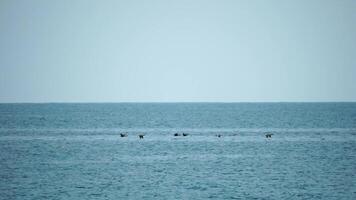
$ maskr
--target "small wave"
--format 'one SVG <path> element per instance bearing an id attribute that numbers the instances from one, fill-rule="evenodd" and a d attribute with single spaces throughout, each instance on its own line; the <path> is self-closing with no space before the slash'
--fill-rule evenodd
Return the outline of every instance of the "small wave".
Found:
<path id="1" fill-rule="evenodd" d="M 78 133 L 83 134 L 96 134 L 100 133 L 107 134 L 116 134 L 121 132 L 138 133 L 170 133 L 177 132 L 200 133 L 216 133 L 220 132 L 233 133 L 235 132 L 240 133 L 263 133 L 267 132 L 286 133 L 295 133 L 318 132 L 356 132 L 356 128 L 101 128 L 91 129 L 69 128 L 38 128 L 34 129 L 28 128 L 0 128 L 0 134 L 7 133 L 36 133 L 41 134 L 46 133 L 50 134 L 51 133 L 63 133 L 61 134 L 69 133 L 74 134 Z"/>

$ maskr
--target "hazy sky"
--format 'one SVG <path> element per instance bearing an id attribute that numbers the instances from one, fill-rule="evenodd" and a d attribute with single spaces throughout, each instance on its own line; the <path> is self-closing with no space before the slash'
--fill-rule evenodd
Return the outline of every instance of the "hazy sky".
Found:
<path id="1" fill-rule="evenodd" d="M 162 0 L 123 1 L 23 0 L 0 0 L 0 102 L 116 102 L 139 101 L 331 101 L 356 101 L 356 0 L 351 0 L 296 0 L 292 1 L 238 0 L 178 0 L 174 1 Z"/>

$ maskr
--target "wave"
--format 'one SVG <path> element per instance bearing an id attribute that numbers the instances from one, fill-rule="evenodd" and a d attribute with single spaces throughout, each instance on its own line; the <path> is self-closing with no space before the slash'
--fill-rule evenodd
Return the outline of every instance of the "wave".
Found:
<path id="1" fill-rule="evenodd" d="M 90 129 L 68 128 L 60 129 L 62 128 L 34 128 L 36 129 L 28 128 L 0 128 L 0 136 L 5 135 L 117 135 L 124 132 L 133 134 L 137 133 L 154 134 L 169 134 L 178 132 L 182 133 L 182 132 L 191 134 L 196 135 L 205 135 L 221 133 L 228 134 L 244 134 L 251 135 L 249 134 L 272 133 L 286 134 L 291 133 L 295 134 L 312 133 L 330 133 L 334 134 L 341 133 L 349 133 L 356 134 L 356 128 L 104 128 Z"/>

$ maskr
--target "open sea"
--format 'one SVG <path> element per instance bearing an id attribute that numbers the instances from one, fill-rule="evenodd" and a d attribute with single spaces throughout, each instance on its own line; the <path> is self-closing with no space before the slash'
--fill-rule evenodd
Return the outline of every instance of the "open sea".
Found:
<path id="1" fill-rule="evenodd" d="M 38 200 L 59 199 L 67 200 L 90 199 L 225 199 L 295 199 L 352 200 L 356 199 L 356 103 L 104 103 L 80 104 L 0 104 L 0 199 Z M 188 136 L 176 136 L 172 134 L 185 132 Z M 129 137 L 120 137 L 120 133 L 127 133 Z M 138 134 L 144 134 L 144 139 L 139 139 Z M 271 138 L 264 137 L 268 133 L 273 134 Z"/>

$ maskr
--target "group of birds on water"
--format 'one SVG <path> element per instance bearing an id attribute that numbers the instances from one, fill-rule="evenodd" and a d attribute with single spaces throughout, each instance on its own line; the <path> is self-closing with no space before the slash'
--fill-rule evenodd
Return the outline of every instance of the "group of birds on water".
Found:
<path id="1" fill-rule="evenodd" d="M 188 133 L 184 133 L 180 134 L 181 133 L 175 133 L 174 135 L 175 137 L 179 136 L 183 136 L 184 137 L 190 135 Z M 128 137 L 128 134 L 126 133 L 120 133 L 120 137 Z M 143 139 L 144 138 L 144 134 L 140 134 L 138 135 L 139 139 Z"/>
<path id="2" fill-rule="evenodd" d="M 188 133 L 181 133 L 183 134 L 178 133 L 174 133 L 174 135 L 172 136 L 177 137 L 181 136 L 185 137 L 189 135 Z M 272 138 L 272 135 L 274 134 L 270 133 L 266 133 L 265 136 L 267 138 Z M 128 134 L 126 133 L 120 133 L 120 137 L 128 137 Z M 140 134 L 138 135 L 139 139 L 143 139 L 144 138 L 144 134 Z M 217 134 L 216 137 L 220 137 L 219 138 L 223 136 L 221 134 Z"/>

